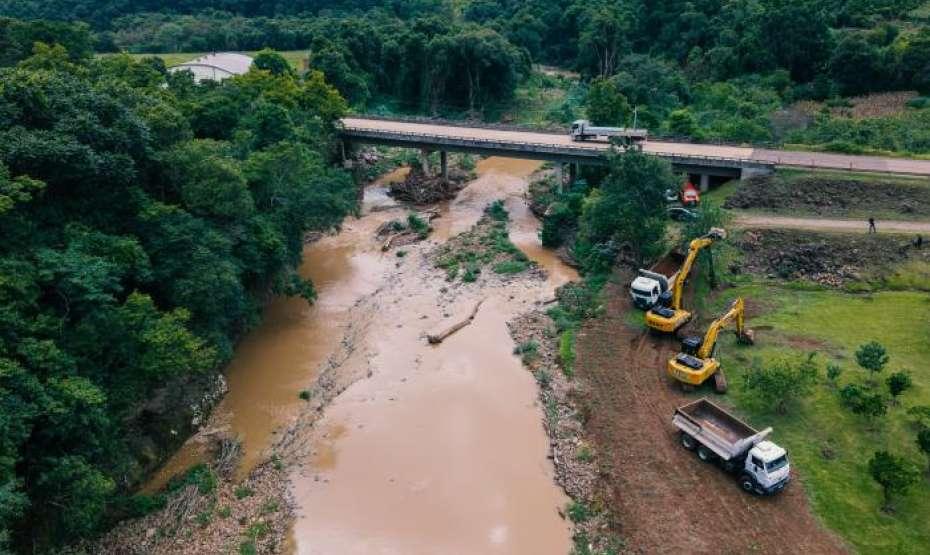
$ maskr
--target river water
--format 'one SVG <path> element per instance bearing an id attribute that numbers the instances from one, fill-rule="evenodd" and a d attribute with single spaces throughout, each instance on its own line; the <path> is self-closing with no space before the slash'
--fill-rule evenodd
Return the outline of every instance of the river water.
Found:
<path id="1" fill-rule="evenodd" d="M 333 400 L 318 423 L 299 440 L 309 447 L 292 465 L 292 492 L 298 504 L 298 517 L 290 540 L 291 549 L 302 554 L 566 553 L 570 550 L 569 525 L 558 513 L 568 500 L 555 484 L 534 380 L 515 355 L 505 322 L 551 298 L 555 287 L 578 276 L 538 243 L 538 223 L 522 199 L 530 175 L 539 168 L 539 162 L 492 158 L 478 162 L 478 177 L 454 200 L 442 206 L 429 241 L 407 247 L 408 255 L 400 259 L 395 252 L 382 253 L 373 233 L 381 223 L 407 214 L 385 195 L 385 183 L 403 176 L 399 170 L 367 188 L 362 218 L 347 220 L 340 233 L 307 246 L 302 273 L 315 282 L 320 298 L 312 307 L 300 300 L 278 299 L 267 308 L 263 324 L 243 340 L 228 371 L 229 392 L 215 411 L 214 426 L 242 436 L 245 453 L 243 473 L 269 454 L 276 432 L 295 420 L 304 403 L 296 393 L 312 384 L 321 365 L 344 337 L 345 325 L 363 320 L 370 324 L 343 366 L 366 369 L 368 378 L 357 381 Z M 526 278 L 483 286 L 446 283 L 423 255 L 434 245 L 470 228 L 480 217 L 486 204 L 502 198 L 511 216 L 511 240 L 548 273 L 545 280 Z M 473 323 L 437 346 L 427 345 L 425 332 L 434 333 L 463 318 L 480 299 L 484 301 Z M 191 440 L 162 473 L 166 477 L 199 458 L 199 442 Z"/>

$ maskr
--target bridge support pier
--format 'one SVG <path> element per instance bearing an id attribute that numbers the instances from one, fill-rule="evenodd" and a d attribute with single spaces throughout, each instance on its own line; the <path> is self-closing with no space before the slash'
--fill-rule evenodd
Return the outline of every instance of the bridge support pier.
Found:
<path id="1" fill-rule="evenodd" d="M 709 190 L 710 174 L 703 173 L 699 175 L 700 181 L 699 189 L 701 193 L 705 193 Z"/>
<path id="2" fill-rule="evenodd" d="M 447 151 L 443 150 L 440 153 L 441 176 L 444 181 L 448 181 L 449 177 L 448 162 L 448 155 Z"/>
<path id="3" fill-rule="evenodd" d="M 429 177 L 431 176 L 431 171 L 429 157 L 432 151 L 428 149 L 422 148 L 420 152 L 419 160 L 424 176 Z"/>

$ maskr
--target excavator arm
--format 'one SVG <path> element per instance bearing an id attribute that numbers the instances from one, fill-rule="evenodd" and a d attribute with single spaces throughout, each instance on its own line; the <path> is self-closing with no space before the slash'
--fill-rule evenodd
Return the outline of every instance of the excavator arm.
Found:
<path id="1" fill-rule="evenodd" d="M 737 298 L 731 305 L 728 311 L 723 315 L 710 324 L 704 337 L 696 356 L 702 359 L 709 359 L 712 355 L 713 349 L 717 341 L 720 330 L 730 323 L 736 321 L 736 330 L 737 337 L 742 339 L 747 336 L 744 326 L 744 302 L 742 298 Z"/>
<path id="2" fill-rule="evenodd" d="M 701 250 L 711 245 L 716 240 L 725 238 L 726 234 L 725 230 L 718 228 L 712 228 L 709 233 L 702 237 L 692 240 L 689 246 L 689 252 L 679 272 L 674 284 L 671 308 L 675 310 L 680 310 L 683 293 L 684 285 L 698 255 Z"/>

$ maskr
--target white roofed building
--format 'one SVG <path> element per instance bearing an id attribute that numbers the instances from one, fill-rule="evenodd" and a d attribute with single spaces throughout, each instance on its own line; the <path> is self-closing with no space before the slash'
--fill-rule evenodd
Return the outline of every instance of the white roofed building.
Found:
<path id="1" fill-rule="evenodd" d="M 232 76 L 244 74 L 248 72 L 253 62 L 253 58 L 243 54 L 227 52 L 206 55 L 199 58 L 170 67 L 168 71 L 174 72 L 181 71 L 192 71 L 196 83 L 206 80 L 221 81 Z"/>

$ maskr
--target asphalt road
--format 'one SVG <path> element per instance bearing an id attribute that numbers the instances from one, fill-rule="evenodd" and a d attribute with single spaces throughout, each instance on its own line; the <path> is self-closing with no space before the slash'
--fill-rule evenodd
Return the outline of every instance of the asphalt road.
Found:
<path id="1" fill-rule="evenodd" d="M 900 174 L 925 175 L 930 176 L 930 160 L 919 160 L 870 156 L 862 156 L 796 151 L 788 151 L 719 145 L 649 141 L 644 144 L 644 151 L 656 154 L 671 154 L 741 159 L 772 163 L 785 167 L 882 172 Z M 532 143 L 556 146 L 569 146 L 599 150 L 607 150 L 611 147 L 607 142 L 597 141 L 573 142 L 567 132 L 563 135 L 526 131 L 517 131 L 446 125 L 358 118 L 343 118 L 344 126 L 365 129 L 413 133 L 425 135 L 493 140 L 501 142 Z"/>

